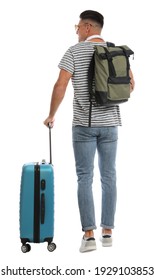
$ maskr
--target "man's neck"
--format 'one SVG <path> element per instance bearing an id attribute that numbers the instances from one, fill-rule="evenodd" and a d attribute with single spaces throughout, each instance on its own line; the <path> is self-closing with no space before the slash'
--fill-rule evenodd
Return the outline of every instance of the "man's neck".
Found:
<path id="1" fill-rule="evenodd" d="M 85 41 L 96 42 L 104 42 L 103 37 L 102 39 L 101 35 L 97 34 L 93 34 L 95 35 L 92 35 L 88 37 L 87 37 Z"/>

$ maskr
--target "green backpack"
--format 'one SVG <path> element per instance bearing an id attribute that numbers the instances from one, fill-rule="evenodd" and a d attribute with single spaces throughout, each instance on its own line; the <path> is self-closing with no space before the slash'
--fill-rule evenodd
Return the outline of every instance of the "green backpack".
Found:
<path id="1" fill-rule="evenodd" d="M 94 47 L 95 49 L 89 68 L 88 73 L 88 84 L 90 96 L 90 104 L 96 106 L 110 106 L 122 103 L 128 101 L 130 94 L 130 81 L 129 72 L 130 66 L 129 59 L 130 55 L 135 54 L 129 47 L 125 46 L 116 46 L 112 43 L 107 42 L 107 47 L 102 46 L 98 45 Z"/>

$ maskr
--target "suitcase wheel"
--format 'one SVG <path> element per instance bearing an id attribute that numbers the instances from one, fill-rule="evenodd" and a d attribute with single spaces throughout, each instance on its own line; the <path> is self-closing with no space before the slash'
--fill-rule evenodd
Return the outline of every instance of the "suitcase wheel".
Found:
<path id="1" fill-rule="evenodd" d="M 56 248 L 56 244 L 54 243 L 49 243 L 47 247 L 47 248 L 49 252 L 53 252 Z"/>
<path id="2" fill-rule="evenodd" d="M 23 244 L 21 247 L 21 251 L 24 253 L 29 252 L 31 250 L 31 246 L 28 244 Z"/>

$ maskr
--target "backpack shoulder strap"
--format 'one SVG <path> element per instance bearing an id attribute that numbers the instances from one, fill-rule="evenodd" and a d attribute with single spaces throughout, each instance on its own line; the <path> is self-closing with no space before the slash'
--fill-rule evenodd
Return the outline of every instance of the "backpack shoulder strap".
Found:
<path id="1" fill-rule="evenodd" d="M 92 100 L 94 92 L 93 91 L 93 84 L 94 76 L 95 60 L 95 49 L 91 60 L 90 63 L 88 71 L 88 83 L 89 99 L 90 103 L 89 114 L 89 127 L 91 127 L 91 121 L 92 105 Z"/>

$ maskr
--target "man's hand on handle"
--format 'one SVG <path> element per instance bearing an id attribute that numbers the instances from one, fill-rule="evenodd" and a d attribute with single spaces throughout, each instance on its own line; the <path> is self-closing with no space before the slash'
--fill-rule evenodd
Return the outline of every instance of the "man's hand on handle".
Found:
<path id="1" fill-rule="evenodd" d="M 49 126 L 52 127 L 54 126 L 54 123 L 55 119 L 50 117 L 48 117 L 44 122 L 44 126 L 45 124 L 48 128 Z"/>

